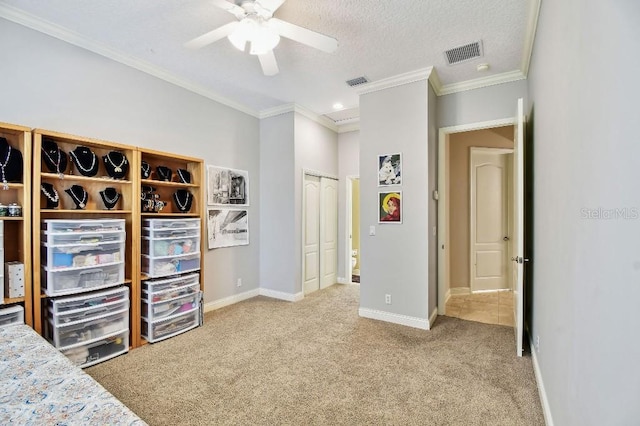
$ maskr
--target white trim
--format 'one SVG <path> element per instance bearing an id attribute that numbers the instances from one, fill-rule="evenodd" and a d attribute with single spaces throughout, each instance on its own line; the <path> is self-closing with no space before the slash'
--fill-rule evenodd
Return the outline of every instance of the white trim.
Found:
<path id="1" fill-rule="evenodd" d="M 255 289 L 249 291 L 231 296 L 211 302 L 206 303 L 204 306 L 204 313 L 208 312 L 222 308 L 257 296 L 260 294 L 260 289 Z"/>
<path id="2" fill-rule="evenodd" d="M 429 329 L 433 328 L 434 325 L 438 315 L 438 311 L 437 306 L 429 318 Z"/>
<path id="3" fill-rule="evenodd" d="M 295 294 L 287 293 L 269 289 L 261 288 L 259 290 L 259 295 L 276 299 L 283 300 L 291 302 L 298 302 L 304 298 L 303 291 Z"/>
<path id="4" fill-rule="evenodd" d="M 471 294 L 471 291 L 469 287 L 454 287 L 449 289 L 449 293 L 451 296 L 462 295 L 466 295 Z"/>
<path id="5" fill-rule="evenodd" d="M 307 175 L 317 177 L 326 178 L 334 180 L 339 181 L 339 178 L 333 175 L 326 174 L 326 173 L 314 170 L 308 169 L 303 169 L 303 178 L 304 180 L 304 175 Z"/>
<path id="6" fill-rule="evenodd" d="M 351 280 L 347 281 L 346 278 L 342 277 L 337 277 L 337 284 L 351 284 Z"/>
<path id="7" fill-rule="evenodd" d="M 439 315 L 446 315 L 446 305 L 451 297 L 452 295 L 450 290 L 447 290 L 447 291 L 444 297 L 444 302 L 441 306 L 437 306 L 437 311 Z"/>
<path id="8" fill-rule="evenodd" d="M 358 95 L 362 95 L 398 86 L 423 80 L 428 80 L 433 70 L 433 66 L 401 74 L 377 81 L 364 84 L 356 87 L 355 90 Z"/>
<path id="9" fill-rule="evenodd" d="M 353 176 L 348 174 L 345 178 L 345 191 L 346 195 L 345 206 L 345 227 L 344 231 L 345 239 L 344 243 L 345 247 L 345 251 L 343 260 L 345 263 L 345 275 L 352 283 L 353 269 L 351 262 L 353 247 L 353 236 L 352 232 L 353 224 L 352 218 L 353 208 L 352 204 L 353 196 Z"/>
<path id="10" fill-rule="evenodd" d="M 541 0 L 535 0 L 530 3 L 529 14 L 529 18 L 527 24 L 527 29 L 525 32 L 525 37 L 522 56 L 521 70 L 525 77 L 528 76 L 529 67 L 533 49 L 541 5 Z"/>
<path id="11" fill-rule="evenodd" d="M 397 314 L 365 308 L 359 308 L 358 312 L 360 317 L 378 320 L 425 330 L 429 330 L 429 320 L 427 319 L 413 317 Z"/>
<path id="12" fill-rule="evenodd" d="M 450 287 L 448 272 L 449 258 L 449 250 L 448 239 L 449 239 L 447 218 L 448 212 L 448 195 L 446 191 L 446 175 L 447 177 L 446 151 L 450 134 L 513 125 L 517 122 L 517 117 L 507 118 L 487 121 L 453 126 L 439 128 L 438 151 L 438 191 L 439 195 L 438 206 L 438 291 L 438 307 L 439 311 L 444 311 L 446 303 L 445 299 L 447 294 L 457 294 L 459 290 Z M 470 289 L 465 287 L 466 291 L 470 293 Z"/>
<path id="13" fill-rule="evenodd" d="M 344 124 L 338 123 L 338 132 L 339 134 L 344 133 L 346 133 L 360 130 L 360 122 L 358 121 L 359 122 L 354 122 L 350 124 Z"/>
<path id="14" fill-rule="evenodd" d="M 512 82 L 526 79 L 526 75 L 520 70 L 517 70 L 471 80 L 445 85 L 440 88 L 439 92 L 435 92 L 438 96 L 442 96 L 465 91 Z"/>
<path id="15" fill-rule="evenodd" d="M 225 97 L 205 87 L 186 80 L 159 67 L 136 58 L 132 57 L 56 24 L 47 21 L 23 11 L 7 5 L 0 4 L 0 17 L 24 26 L 100 55 L 133 68 L 200 95 L 259 119 L 259 112 L 245 105 Z"/>
<path id="16" fill-rule="evenodd" d="M 258 115 L 258 118 L 263 119 L 277 116 L 292 112 L 300 114 L 321 125 L 337 133 L 339 129 L 338 125 L 334 121 L 327 117 L 318 114 L 300 105 L 294 103 L 291 103 L 267 109 L 261 110 Z"/>
<path id="17" fill-rule="evenodd" d="M 542 377 L 540 369 L 533 340 L 530 335 L 530 345 L 532 358 L 532 362 L 539 395 L 541 403 L 544 418 L 546 426 L 554 426 L 554 424 L 549 403 Z"/>

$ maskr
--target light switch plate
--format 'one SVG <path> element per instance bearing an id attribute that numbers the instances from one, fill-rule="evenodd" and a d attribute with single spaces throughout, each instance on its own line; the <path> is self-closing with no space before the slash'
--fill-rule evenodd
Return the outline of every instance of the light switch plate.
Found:
<path id="1" fill-rule="evenodd" d="M 376 231 L 375 226 L 370 226 L 369 230 L 369 234 L 370 236 L 374 236 L 376 235 Z"/>

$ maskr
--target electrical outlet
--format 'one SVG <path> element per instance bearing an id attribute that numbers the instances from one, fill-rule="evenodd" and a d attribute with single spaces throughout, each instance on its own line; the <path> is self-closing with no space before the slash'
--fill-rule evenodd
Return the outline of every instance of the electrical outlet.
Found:
<path id="1" fill-rule="evenodd" d="M 535 342 L 535 344 L 534 342 L 536 352 L 539 352 L 540 348 L 540 339 L 539 335 L 536 335 Z"/>
<path id="2" fill-rule="evenodd" d="M 392 303 L 391 300 L 391 295 L 389 294 L 385 294 L 385 303 L 390 305 Z"/>
<path id="3" fill-rule="evenodd" d="M 242 285 L 242 280 L 243 279 L 239 278 L 237 280 L 237 287 L 241 287 Z"/>

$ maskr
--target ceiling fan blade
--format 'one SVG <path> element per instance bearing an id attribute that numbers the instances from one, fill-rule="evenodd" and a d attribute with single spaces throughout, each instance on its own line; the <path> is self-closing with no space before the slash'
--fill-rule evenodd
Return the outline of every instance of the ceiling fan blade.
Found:
<path id="1" fill-rule="evenodd" d="M 203 47 L 207 45 L 215 42 L 227 36 L 233 32 L 241 22 L 236 21 L 224 25 L 214 30 L 204 34 L 184 44 L 186 48 L 193 49 L 197 49 Z"/>
<path id="2" fill-rule="evenodd" d="M 258 55 L 259 60 L 263 71 L 264 75 L 268 76 L 272 76 L 278 74 L 279 72 L 278 66 L 276 60 L 273 50 L 271 50 L 264 54 Z"/>
<path id="3" fill-rule="evenodd" d="M 270 25 L 274 25 L 282 36 L 328 53 L 334 52 L 338 46 L 338 42 L 336 39 L 290 23 L 276 18 L 272 18 L 268 21 Z"/>
<path id="4" fill-rule="evenodd" d="M 262 9 L 266 10 L 271 13 L 269 14 L 271 15 L 283 4 L 285 0 L 256 0 L 256 2 Z"/>
<path id="5" fill-rule="evenodd" d="M 245 15 L 245 10 L 241 7 L 234 3 L 224 0 L 212 0 L 212 3 L 217 7 L 227 11 L 235 15 L 238 19 L 242 19 Z"/>

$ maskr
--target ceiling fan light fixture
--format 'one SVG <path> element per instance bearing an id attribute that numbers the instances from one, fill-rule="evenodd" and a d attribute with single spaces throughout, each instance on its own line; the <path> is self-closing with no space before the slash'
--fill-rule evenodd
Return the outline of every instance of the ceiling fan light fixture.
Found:
<path id="1" fill-rule="evenodd" d="M 254 16 L 248 16 L 240 21 L 240 24 L 236 30 L 228 36 L 229 41 L 239 50 L 244 52 L 246 48 L 246 43 L 250 42 L 250 54 L 255 55 L 260 55 L 268 52 L 277 46 L 280 40 L 280 36 L 275 29 L 271 28 L 265 21 L 256 19 Z"/>

